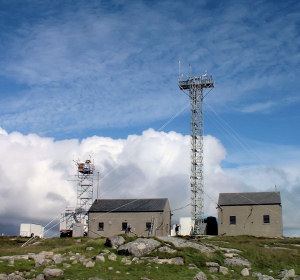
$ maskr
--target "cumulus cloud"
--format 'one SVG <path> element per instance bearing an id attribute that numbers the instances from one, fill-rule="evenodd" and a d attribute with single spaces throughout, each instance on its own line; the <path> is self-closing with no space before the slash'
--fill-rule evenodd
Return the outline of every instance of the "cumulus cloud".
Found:
<path id="1" fill-rule="evenodd" d="M 0 164 L 0 222 L 2 231 L 11 228 L 9 233 L 17 234 L 18 223 L 39 221 L 44 224 L 57 216 L 67 206 L 76 206 L 76 190 L 74 182 L 70 181 L 76 170 L 73 160 L 93 157 L 97 169 L 101 173 L 100 192 L 100 197 L 107 198 L 141 198 L 164 197 L 169 198 L 172 210 L 186 205 L 190 202 L 189 181 L 189 137 L 175 132 L 158 132 L 150 128 L 139 135 L 130 135 L 125 139 L 117 139 L 95 136 L 84 139 L 80 142 L 74 139 L 70 140 L 55 141 L 50 138 L 41 137 L 33 134 L 27 135 L 15 132 L 9 134 L 0 129 L 0 150 L 2 157 Z M 299 171 L 295 169 L 283 168 L 271 169 L 254 166 L 247 170 L 239 168 L 228 170 L 221 167 L 221 162 L 226 159 L 226 151 L 218 139 L 209 135 L 204 137 L 204 144 L 205 214 L 210 215 L 216 215 L 216 204 L 219 192 L 258 191 L 267 190 L 271 185 L 267 178 L 276 176 L 282 180 L 276 180 L 287 187 L 282 192 L 285 208 L 285 224 L 289 229 L 296 225 L 297 216 L 291 218 L 289 214 L 295 202 L 292 194 L 299 191 Z M 173 214 L 174 222 L 181 216 L 189 216 L 191 207 L 187 207 Z"/>

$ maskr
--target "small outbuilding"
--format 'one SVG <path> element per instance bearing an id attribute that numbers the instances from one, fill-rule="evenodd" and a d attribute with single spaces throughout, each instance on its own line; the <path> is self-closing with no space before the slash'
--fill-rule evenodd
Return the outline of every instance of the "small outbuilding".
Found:
<path id="1" fill-rule="evenodd" d="M 282 237 L 282 210 L 280 192 L 247 192 L 245 193 L 219 193 L 218 210 L 218 231 L 219 235 L 227 235 L 231 236 L 240 235 L 248 235 L 270 237 Z"/>
<path id="2" fill-rule="evenodd" d="M 169 202 L 167 198 L 158 198 L 154 199 L 96 199 L 92 205 L 88 212 L 89 216 L 88 221 L 88 237 L 99 237 L 101 236 L 108 237 L 124 233 L 131 233 L 140 236 L 166 236 L 170 234 L 171 220 L 171 212 Z"/>

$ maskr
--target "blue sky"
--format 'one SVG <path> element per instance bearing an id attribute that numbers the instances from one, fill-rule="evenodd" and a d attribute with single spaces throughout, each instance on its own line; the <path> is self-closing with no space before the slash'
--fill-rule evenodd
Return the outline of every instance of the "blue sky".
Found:
<path id="1" fill-rule="evenodd" d="M 284 165 L 299 167 L 300 143 L 300 117 L 299 72 L 300 52 L 300 1 L 118 1 L 0 1 L 0 127 L 9 134 L 15 131 L 23 135 L 35 134 L 41 137 L 50 137 L 54 141 L 81 140 L 94 136 L 125 139 L 130 135 L 140 135 L 149 128 L 157 130 L 175 115 L 180 114 L 162 130 L 166 132 L 174 131 L 184 135 L 189 135 L 189 114 L 188 99 L 177 87 L 178 61 L 181 60 L 181 72 L 188 75 L 190 63 L 193 75 L 199 75 L 206 71 L 214 75 L 216 88 L 207 96 L 204 106 L 205 134 L 216 137 L 226 149 L 226 156 L 220 165 L 231 173 L 233 168 L 242 174 L 247 166 L 271 166 L 276 169 Z M 299 193 L 300 173 L 293 173 L 294 178 L 290 183 L 290 194 Z M 269 189 L 280 179 L 267 182 Z"/>

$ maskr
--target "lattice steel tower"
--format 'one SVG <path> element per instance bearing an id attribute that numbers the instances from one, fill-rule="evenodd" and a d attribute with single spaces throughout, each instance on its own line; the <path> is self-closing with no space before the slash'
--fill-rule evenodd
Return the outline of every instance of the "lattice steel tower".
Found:
<path id="1" fill-rule="evenodd" d="M 203 93 L 205 89 L 214 87 L 214 80 L 212 76 L 208 76 L 205 74 L 198 77 L 189 77 L 183 81 L 179 76 L 178 84 L 181 91 L 182 90 L 190 97 L 191 111 L 191 121 L 190 125 L 191 129 L 191 173 L 190 177 L 191 199 L 191 215 L 193 227 L 192 235 L 197 235 L 204 234 L 204 220 L 203 213 L 204 200 L 203 196 L 204 192 L 203 177 L 203 111 L 202 107 L 204 95 Z"/>

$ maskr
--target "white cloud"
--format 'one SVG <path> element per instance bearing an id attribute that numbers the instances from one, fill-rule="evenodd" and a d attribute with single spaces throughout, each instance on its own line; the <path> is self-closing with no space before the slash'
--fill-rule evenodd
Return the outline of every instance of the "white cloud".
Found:
<path id="1" fill-rule="evenodd" d="M 66 205 L 75 206 L 76 200 L 75 187 L 72 182 L 68 181 L 75 172 L 73 161 L 79 159 L 84 160 L 90 156 L 94 158 L 96 167 L 101 172 L 100 195 L 105 198 L 124 198 L 169 197 L 172 210 L 190 203 L 189 180 L 189 136 L 185 136 L 175 132 L 158 132 L 152 129 L 145 130 L 142 135 L 131 135 L 126 139 L 114 139 L 96 136 L 84 139 L 80 142 L 73 140 L 54 141 L 50 138 L 40 137 L 34 134 L 24 135 L 17 132 L 8 134 L 1 128 L 0 139 L 0 151 L 2 158 L 0 165 L 0 223 L 3 228 L 14 221 L 16 228 L 19 222 L 31 222 L 37 220 L 46 223 L 51 219 L 57 216 Z M 216 204 L 219 192 L 257 191 L 270 190 L 273 186 L 271 178 L 280 183 L 279 187 L 284 186 L 282 192 L 285 219 L 284 224 L 288 228 L 296 227 L 290 234 L 299 232 L 296 220 L 300 215 L 290 215 L 297 207 L 293 194 L 299 193 L 300 173 L 296 168 L 282 167 L 264 167 L 254 166 L 249 169 L 237 168 L 229 170 L 223 169 L 220 164 L 226 158 L 226 151 L 218 139 L 212 136 L 205 136 L 204 141 L 205 168 L 204 172 L 205 186 L 205 214 L 210 215 L 216 215 Z M 174 220 L 181 216 L 189 216 L 190 208 L 188 207 L 175 213 Z"/>

